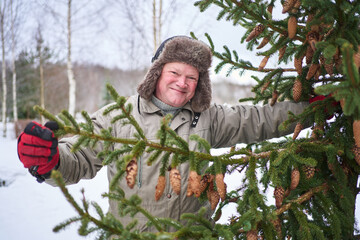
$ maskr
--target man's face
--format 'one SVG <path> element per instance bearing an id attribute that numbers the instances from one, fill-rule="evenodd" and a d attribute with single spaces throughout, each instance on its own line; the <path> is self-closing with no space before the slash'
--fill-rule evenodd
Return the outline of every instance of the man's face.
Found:
<path id="1" fill-rule="evenodd" d="M 171 106 L 176 107 L 182 107 L 194 96 L 199 77 L 199 73 L 197 69 L 190 65 L 184 63 L 178 62 L 174 62 L 170 63 L 166 63 L 163 68 L 161 75 L 157 82 L 155 93 L 155 96 L 163 102 Z"/>

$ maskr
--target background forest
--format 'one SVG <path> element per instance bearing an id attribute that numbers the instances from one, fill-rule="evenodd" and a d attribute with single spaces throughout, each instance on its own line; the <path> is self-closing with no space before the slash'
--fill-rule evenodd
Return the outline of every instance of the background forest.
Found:
<path id="1" fill-rule="evenodd" d="M 105 88 L 106 83 L 112 84 L 121 95 L 128 96 L 135 93 L 137 84 L 142 80 L 154 51 L 163 40 L 174 35 L 189 35 L 190 31 L 196 30 L 201 34 L 208 32 L 215 32 L 220 28 L 216 20 L 202 13 L 191 4 L 173 0 L 164 1 L 160 0 L 148 1 L 141 3 L 137 1 L 119 0 L 93 1 L 45 1 L 35 0 L 31 1 L 11 0 L 1 1 L 2 53 L 2 83 L 0 87 L 1 95 L 0 118 L 5 126 L 7 121 L 12 121 L 25 118 L 39 118 L 32 108 L 35 105 L 40 105 L 55 113 L 68 108 L 70 112 L 84 110 L 92 112 L 102 106 L 109 100 Z M 214 76 L 213 80 L 223 78 L 213 83 L 220 87 L 214 87 L 214 98 L 217 102 L 235 104 L 240 97 L 251 97 L 249 79 L 242 83 L 243 87 L 239 87 L 233 79 L 239 76 L 226 79 L 224 74 Z M 238 90 L 229 93 L 228 89 Z M 229 24 L 229 30 L 233 27 Z M 6 127 L 3 132 L 5 136 Z"/>

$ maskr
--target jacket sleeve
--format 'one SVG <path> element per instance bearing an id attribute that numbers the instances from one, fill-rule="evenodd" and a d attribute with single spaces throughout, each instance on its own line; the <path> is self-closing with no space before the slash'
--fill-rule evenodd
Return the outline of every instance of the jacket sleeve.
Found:
<path id="1" fill-rule="evenodd" d="M 78 182 L 82 179 L 89 179 L 93 178 L 102 167 L 102 159 L 97 158 L 97 154 L 103 149 L 103 145 L 101 141 L 98 142 L 94 148 L 87 148 L 81 147 L 78 151 L 74 152 L 71 151 L 72 147 L 78 140 L 78 136 L 74 136 L 72 137 L 60 139 L 58 144 L 60 157 L 60 162 L 58 170 L 62 175 L 66 184 L 73 184 Z M 109 116 L 103 116 L 103 110 L 107 107 L 105 107 L 94 113 L 91 117 L 94 127 L 94 132 L 99 135 L 102 129 L 109 129 L 111 120 L 110 122 Z M 56 185 L 52 179 L 47 179 L 46 182 L 51 185 Z"/>
<path id="2" fill-rule="evenodd" d="M 245 105 L 238 105 L 233 107 L 229 107 L 221 105 L 215 105 L 210 109 L 211 131 L 211 145 L 214 147 L 228 147 L 233 146 L 238 143 L 246 143 L 248 144 L 282 136 L 292 133 L 296 124 L 293 124 L 284 131 L 279 131 L 278 126 L 287 119 L 289 110 L 295 114 L 300 114 L 308 104 L 307 102 L 297 103 L 287 101 L 285 102 L 278 102 L 273 106 L 267 105 L 263 106 Z"/>

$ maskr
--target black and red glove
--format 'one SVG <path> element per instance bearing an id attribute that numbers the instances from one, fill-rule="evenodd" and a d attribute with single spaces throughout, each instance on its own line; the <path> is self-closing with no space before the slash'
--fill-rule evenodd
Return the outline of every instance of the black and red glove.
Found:
<path id="1" fill-rule="evenodd" d="M 318 95 L 314 97 L 311 97 L 309 100 L 309 102 L 310 104 L 314 102 L 321 101 L 322 101 L 328 98 L 332 97 L 332 94 L 330 94 L 326 96 L 322 95 Z M 328 120 L 332 118 L 334 116 L 333 114 L 331 115 L 328 114 L 328 110 L 326 107 L 324 110 L 324 113 L 328 115 L 327 118 Z M 332 107 L 336 107 L 339 103 L 340 102 L 334 101 L 331 102 Z"/>
<path id="2" fill-rule="evenodd" d="M 18 139 L 18 155 L 20 160 L 23 164 L 25 168 L 27 168 L 32 175 L 36 177 L 38 182 L 42 183 L 45 179 L 50 178 L 51 170 L 58 167 L 59 159 L 58 141 L 53 132 L 53 131 L 58 129 L 58 124 L 55 122 L 47 122 L 44 126 L 34 121 L 33 121 L 27 125 L 24 130 L 20 135 Z"/>

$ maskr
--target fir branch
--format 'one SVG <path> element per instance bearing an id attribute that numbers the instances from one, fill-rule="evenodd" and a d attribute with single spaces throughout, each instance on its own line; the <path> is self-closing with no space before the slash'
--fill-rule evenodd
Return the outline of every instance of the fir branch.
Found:
<path id="1" fill-rule="evenodd" d="M 113 234 L 120 234 L 119 230 L 108 225 L 102 222 L 91 216 L 87 213 L 79 206 L 66 187 L 60 172 L 55 170 L 53 170 L 51 176 L 55 181 L 66 198 L 69 203 L 73 206 L 82 219 L 86 218 L 88 219 L 96 225 L 101 228 L 105 230 L 109 231 Z"/>
<path id="2" fill-rule="evenodd" d="M 319 192 L 326 191 L 328 188 L 327 184 L 323 184 L 323 185 L 318 186 L 311 189 L 307 192 L 299 197 L 298 199 L 290 201 L 290 203 L 285 204 L 280 207 L 279 209 L 275 210 L 276 215 L 279 215 L 290 209 L 290 208 L 292 205 L 293 204 L 301 204 L 306 201 L 307 201 L 317 193 Z"/>

